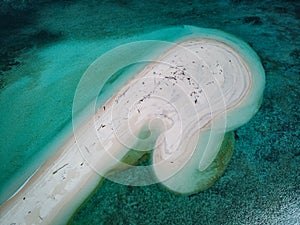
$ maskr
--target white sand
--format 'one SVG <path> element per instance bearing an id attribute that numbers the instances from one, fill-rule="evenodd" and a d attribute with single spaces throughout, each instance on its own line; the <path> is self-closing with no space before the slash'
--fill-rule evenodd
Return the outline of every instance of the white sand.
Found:
<path id="1" fill-rule="evenodd" d="M 126 155 L 132 146 L 142 150 L 153 138 L 157 138 L 155 149 L 153 153 L 153 170 L 157 178 L 167 187 L 177 192 L 184 193 L 190 193 L 196 190 L 201 174 L 195 179 L 194 175 L 190 177 L 191 171 L 205 171 L 217 155 L 225 132 L 245 123 L 255 112 L 259 104 L 253 86 L 254 82 L 260 82 L 260 78 L 255 78 L 249 65 L 231 48 L 226 44 L 209 39 L 186 41 L 168 51 L 158 59 L 164 63 L 151 63 L 98 110 L 95 115 L 82 125 L 30 180 L 19 192 L 0 207 L 0 224 L 52 224 L 66 222 L 83 201 L 96 186 L 103 176 L 120 165 L 119 161 Z M 151 137 L 141 140 L 137 138 L 139 131 L 145 127 L 158 132 Z M 248 108 L 252 113 L 242 115 Z M 226 113 L 233 115 L 227 118 Z M 250 107 L 245 103 L 250 102 Z"/>

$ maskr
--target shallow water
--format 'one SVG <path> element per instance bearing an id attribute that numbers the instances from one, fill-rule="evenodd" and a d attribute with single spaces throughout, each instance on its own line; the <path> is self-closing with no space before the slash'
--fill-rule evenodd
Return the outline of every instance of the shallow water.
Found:
<path id="1" fill-rule="evenodd" d="M 0 39 L 4 44 L 1 48 L 0 132 L 0 156 L 4 163 L 0 164 L 0 184 L 1 202 L 7 195 L 6 191 L 12 186 L 16 189 L 52 152 L 45 152 L 47 144 L 53 140 L 70 123 L 73 97 L 78 81 L 89 64 L 103 53 L 119 44 L 132 40 L 136 40 L 136 36 L 165 27 L 185 24 L 220 29 L 233 34 L 248 42 L 260 56 L 265 69 L 267 82 L 262 107 L 255 117 L 246 125 L 237 130 L 234 155 L 223 177 L 210 189 L 193 196 L 178 196 L 164 190 L 158 185 L 143 187 L 123 186 L 107 181 L 90 198 L 74 217 L 72 224 L 249 224 L 300 224 L 300 182 L 299 167 L 300 163 L 299 120 L 299 45 L 299 1 L 260 1 L 256 2 L 243 0 L 209 1 L 204 3 L 199 1 L 180 2 L 158 1 L 105 1 L 101 2 L 77 0 L 78 1 L 30 1 L 30 4 L 18 5 L 15 0 L 8 4 L 0 2 L 1 23 Z"/>

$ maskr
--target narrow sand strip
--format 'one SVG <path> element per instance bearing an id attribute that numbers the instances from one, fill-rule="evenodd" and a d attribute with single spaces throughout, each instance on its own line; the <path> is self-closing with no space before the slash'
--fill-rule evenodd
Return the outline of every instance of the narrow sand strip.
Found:
<path id="1" fill-rule="evenodd" d="M 219 152 L 223 141 L 224 133 L 248 121 L 258 108 L 259 102 L 254 91 L 253 84 L 256 78 L 248 64 L 230 47 L 224 43 L 209 39 L 197 39 L 182 42 L 178 45 L 170 49 L 155 62 L 150 64 L 99 109 L 96 114 L 81 126 L 30 180 L 17 194 L 0 207 L 0 224 L 52 224 L 66 222 L 72 214 L 106 174 L 123 165 L 119 162 L 127 157 L 130 149 L 144 150 L 151 140 L 156 139 L 155 148 L 153 154 L 153 171 L 158 180 L 168 188 L 176 192 L 185 193 L 190 193 L 207 188 L 214 181 L 207 181 L 216 174 L 212 170 L 207 171 Z M 149 138 L 142 139 L 138 138 L 142 129 L 153 131 Z M 254 111 L 244 117 L 241 113 L 248 109 Z M 235 121 L 231 116 L 229 122 L 226 113 L 237 117 Z M 249 107 L 246 102 L 251 98 Z M 203 184 L 203 177 L 207 178 Z M 257 95 L 261 97 L 262 91 Z"/>

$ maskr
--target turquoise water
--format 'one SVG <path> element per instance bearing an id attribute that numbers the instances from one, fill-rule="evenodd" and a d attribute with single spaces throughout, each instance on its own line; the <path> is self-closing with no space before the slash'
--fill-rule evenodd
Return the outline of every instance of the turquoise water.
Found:
<path id="1" fill-rule="evenodd" d="M 72 112 L 72 103 L 76 86 L 87 67 L 99 56 L 113 47 L 131 40 L 135 40 L 143 34 L 174 25 L 192 25 L 220 29 L 238 36 L 250 44 L 259 55 L 265 68 L 267 81 L 264 100 L 260 111 L 248 124 L 237 130 L 234 155 L 223 177 L 210 190 L 191 196 L 179 196 L 169 193 L 158 185 L 143 187 L 132 187 L 120 185 L 107 181 L 100 187 L 82 207 L 74 217 L 72 224 L 277 224 L 300 224 L 300 182 L 299 167 L 300 163 L 299 120 L 299 45 L 299 1 L 262 1 L 256 2 L 243 0 L 170 2 L 164 1 L 78 1 L 27 1 L 20 5 L 15 0 L 8 3 L 0 2 L 1 23 L 0 36 L 2 42 L 0 60 L 1 69 L 0 110 L 0 156 L 3 163 L 0 164 L 0 202 L 18 187 L 54 150 L 46 146 L 56 138 L 60 141 L 59 134 L 68 133 Z"/>

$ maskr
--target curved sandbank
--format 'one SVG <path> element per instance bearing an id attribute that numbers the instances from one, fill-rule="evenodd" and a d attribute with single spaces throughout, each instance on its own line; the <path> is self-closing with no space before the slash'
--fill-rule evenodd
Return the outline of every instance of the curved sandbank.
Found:
<path id="1" fill-rule="evenodd" d="M 145 185 L 155 182 L 159 182 L 172 191 L 183 194 L 188 194 L 209 188 L 224 171 L 233 151 L 233 140 L 232 131 L 247 122 L 257 111 L 261 102 L 264 86 L 264 72 L 258 57 L 248 45 L 236 38 L 220 31 L 184 26 L 182 36 L 173 43 L 150 42 L 129 44 L 126 49 L 138 58 L 136 51 L 155 51 L 156 46 L 162 46 L 163 51 L 158 51 L 147 58 L 140 57 L 148 65 L 141 69 L 124 85 L 86 120 L 74 129 L 73 133 L 58 150 L 30 179 L 22 189 L 0 207 L 0 224 L 61 224 L 66 222 L 105 176 L 113 172 L 126 168 L 135 163 L 152 148 L 152 164 L 146 171 L 152 170 L 156 181 L 132 181 L 130 177 L 125 179 L 111 178 L 116 182 L 134 185 Z M 89 78 L 96 74 L 104 77 L 112 74 L 98 74 L 103 67 L 111 67 L 114 72 L 121 64 L 105 64 L 105 55 L 88 68 L 84 76 Z M 126 58 L 126 51 L 116 51 L 107 58 L 113 59 L 119 53 Z M 85 91 L 79 89 L 73 101 Z M 153 45 L 154 49 L 142 47 Z M 132 169 L 142 170 L 141 166 Z"/>

